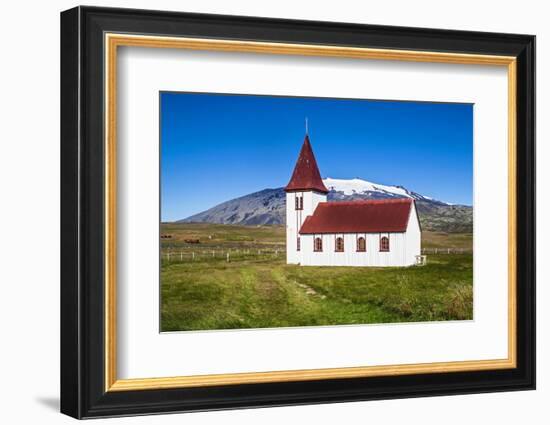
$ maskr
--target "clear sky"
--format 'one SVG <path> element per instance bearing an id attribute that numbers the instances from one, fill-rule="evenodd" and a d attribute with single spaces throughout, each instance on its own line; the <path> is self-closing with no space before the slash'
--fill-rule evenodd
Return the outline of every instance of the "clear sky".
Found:
<path id="1" fill-rule="evenodd" d="M 376 183 L 402 186 L 426 196 L 452 203 L 472 205 L 473 173 L 473 105 L 440 103 L 240 95 L 204 94 L 161 92 L 161 210 L 162 222 L 182 219 L 225 201 L 267 188 L 282 187 L 288 183 L 305 135 L 304 120 L 308 117 L 310 138 L 322 177 L 348 179 L 357 177 Z"/>

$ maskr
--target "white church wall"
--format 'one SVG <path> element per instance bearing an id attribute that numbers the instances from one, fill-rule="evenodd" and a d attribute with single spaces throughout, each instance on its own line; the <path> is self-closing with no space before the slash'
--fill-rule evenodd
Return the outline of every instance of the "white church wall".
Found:
<path id="1" fill-rule="evenodd" d="M 304 210 L 307 211 L 307 215 L 312 215 L 315 210 L 317 206 L 320 202 L 327 202 L 327 195 L 316 192 L 304 192 Z"/>
<path id="2" fill-rule="evenodd" d="M 406 235 L 406 255 L 405 264 L 410 265 L 415 264 L 416 260 L 416 256 L 421 254 L 421 230 L 419 224 L 418 217 L 416 209 L 413 204 L 411 208 L 411 212 L 409 218 Z"/>
<path id="3" fill-rule="evenodd" d="M 297 254 L 296 247 L 296 241 L 300 224 L 302 221 L 302 211 L 296 211 L 294 207 L 295 205 L 296 192 L 286 193 L 286 240 L 287 262 L 289 264 L 297 264 L 301 261 Z"/>
<path id="4" fill-rule="evenodd" d="M 390 248 L 389 252 L 380 252 L 380 240 L 381 234 L 377 233 L 361 234 L 351 233 L 348 234 L 301 235 L 301 250 L 298 257 L 301 257 L 300 265 L 308 266 L 372 266 L 376 267 L 395 266 L 402 266 L 414 264 L 407 261 L 407 254 L 406 233 L 385 233 L 381 235 L 389 236 L 390 242 Z M 366 237 L 366 252 L 357 252 L 356 247 L 356 241 L 359 236 Z M 323 252 L 314 252 L 314 237 L 318 237 L 322 238 L 323 244 Z M 344 237 L 344 252 L 336 252 L 335 247 L 336 237 Z"/>
<path id="5" fill-rule="evenodd" d="M 319 202 L 326 202 L 326 195 L 320 193 L 309 191 L 304 192 L 286 192 L 286 240 L 287 264 L 299 264 L 301 261 L 301 256 L 297 249 L 297 242 L 298 232 L 308 215 L 312 215 Z M 300 196 L 303 196 L 303 210 L 295 210 L 295 199 Z M 303 245 L 303 240 L 300 244 Z"/>

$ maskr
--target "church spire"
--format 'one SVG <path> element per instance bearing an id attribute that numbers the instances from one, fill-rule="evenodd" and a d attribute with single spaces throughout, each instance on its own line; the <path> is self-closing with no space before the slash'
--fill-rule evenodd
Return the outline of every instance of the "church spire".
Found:
<path id="1" fill-rule="evenodd" d="M 284 190 L 288 192 L 293 191 L 314 191 L 327 194 L 329 192 L 322 180 L 320 174 L 307 132 L 307 118 L 306 121 L 306 133 L 304 141 L 297 161 L 291 178 Z"/>

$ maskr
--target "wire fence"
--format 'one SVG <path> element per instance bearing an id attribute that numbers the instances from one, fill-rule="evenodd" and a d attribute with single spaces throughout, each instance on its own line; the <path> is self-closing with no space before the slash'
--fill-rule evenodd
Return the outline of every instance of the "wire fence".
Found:
<path id="1" fill-rule="evenodd" d="M 230 262 L 257 259 L 284 259 L 286 255 L 286 251 L 285 247 L 268 248 L 209 248 L 204 247 L 197 249 L 190 248 L 186 249 L 179 249 L 175 248 L 163 249 L 161 253 L 161 263 L 189 262 L 220 261 Z M 421 255 L 442 255 L 471 254 L 474 250 L 463 248 L 421 248 Z"/>
<path id="2" fill-rule="evenodd" d="M 424 255 L 429 254 L 469 254 L 473 253 L 473 249 L 469 248 L 443 248 L 439 247 L 441 248 L 422 248 L 420 252 Z"/>

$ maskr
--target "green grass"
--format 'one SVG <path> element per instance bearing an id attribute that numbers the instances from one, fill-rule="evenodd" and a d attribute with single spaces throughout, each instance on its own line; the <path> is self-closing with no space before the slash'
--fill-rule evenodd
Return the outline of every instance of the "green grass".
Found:
<path id="1" fill-rule="evenodd" d="M 448 233 L 442 232 L 424 231 L 422 234 L 422 248 L 439 248 L 446 249 L 444 248 L 462 249 L 472 251 L 472 239 L 473 237 L 471 233 Z"/>
<path id="2" fill-rule="evenodd" d="M 161 327 L 163 331 L 254 328 L 426 321 L 472 319 L 472 254 L 450 255 L 429 255 L 427 266 L 402 268 L 307 267 L 286 264 L 283 252 L 276 256 L 272 252 L 259 255 L 232 254 L 230 263 L 221 256 L 197 255 L 196 261 L 163 261 L 161 268 Z M 170 241 L 163 241 L 164 253 L 167 249 L 198 252 L 233 247 L 238 249 L 279 247 L 284 241 L 284 228 L 277 226 L 246 227 L 200 224 L 163 225 L 161 233 L 173 235 Z M 466 248 L 471 247 L 471 235 L 447 235 L 448 245 L 444 244 L 445 234 L 431 234 L 425 231 L 423 245 L 432 243 L 436 246 Z M 201 244 L 189 245 L 182 241 L 187 238 L 200 238 Z"/>

